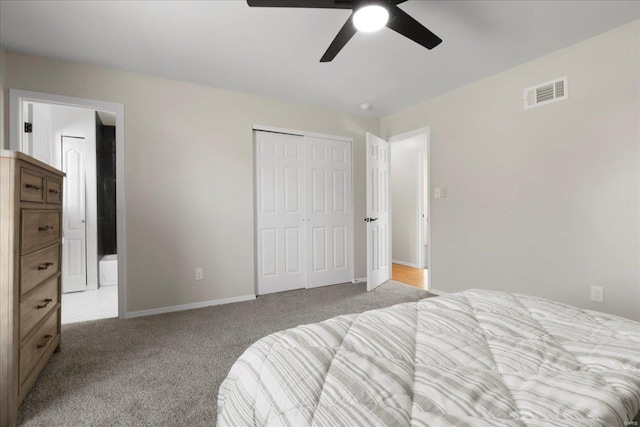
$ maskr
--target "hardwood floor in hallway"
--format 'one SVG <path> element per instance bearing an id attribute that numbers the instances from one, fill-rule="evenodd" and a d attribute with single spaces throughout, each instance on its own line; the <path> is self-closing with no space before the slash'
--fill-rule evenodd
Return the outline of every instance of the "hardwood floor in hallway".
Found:
<path id="1" fill-rule="evenodd" d="M 427 270 L 418 268 L 414 268 L 394 263 L 392 266 L 392 280 L 413 286 L 420 289 L 428 289 L 428 277 Z"/>

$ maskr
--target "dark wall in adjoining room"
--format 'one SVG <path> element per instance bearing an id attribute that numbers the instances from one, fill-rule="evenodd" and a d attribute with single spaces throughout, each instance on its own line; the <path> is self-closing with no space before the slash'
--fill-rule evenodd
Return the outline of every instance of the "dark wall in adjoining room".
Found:
<path id="1" fill-rule="evenodd" d="M 103 255 L 117 253 L 116 214 L 116 158 L 115 135 L 115 126 L 108 126 L 104 125 L 96 112 L 96 158 L 97 180 L 98 238 L 98 256 L 99 260 Z"/>

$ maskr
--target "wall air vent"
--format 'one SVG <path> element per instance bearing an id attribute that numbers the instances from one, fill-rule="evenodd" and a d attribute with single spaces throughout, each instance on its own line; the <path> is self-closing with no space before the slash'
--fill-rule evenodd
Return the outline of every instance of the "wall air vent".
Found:
<path id="1" fill-rule="evenodd" d="M 568 87 L 567 76 L 561 78 L 531 87 L 524 90 L 524 108 L 527 109 L 547 104 L 566 99 L 568 98 Z"/>

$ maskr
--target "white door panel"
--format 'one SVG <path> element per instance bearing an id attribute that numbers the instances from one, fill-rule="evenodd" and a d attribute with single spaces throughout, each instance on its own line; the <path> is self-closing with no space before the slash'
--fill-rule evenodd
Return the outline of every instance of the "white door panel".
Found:
<path id="1" fill-rule="evenodd" d="M 257 237 L 257 294 L 265 294 L 301 288 L 304 288 L 304 255 L 303 186 L 303 172 L 304 162 L 302 137 L 268 132 L 256 132 L 256 140 Z"/>
<path id="2" fill-rule="evenodd" d="M 23 132 L 23 137 L 21 145 L 21 151 L 43 162 L 52 166 L 57 167 L 54 154 L 52 151 L 52 114 L 50 105 L 35 103 L 23 103 L 23 113 L 25 121 L 32 124 L 32 131 L 29 133 Z"/>
<path id="3" fill-rule="evenodd" d="M 388 192 L 389 182 L 389 155 L 388 142 L 383 140 L 372 134 L 366 133 L 366 156 L 367 216 L 367 290 L 371 290 L 390 279 L 391 272 L 389 238 L 390 233 L 389 226 L 389 196 Z"/>
<path id="4" fill-rule="evenodd" d="M 255 135 L 256 149 L 256 206 L 257 294 L 263 294 L 307 287 L 314 287 L 351 281 L 352 276 L 351 155 L 350 143 L 326 139 L 257 131 Z"/>
<path id="5" fill-rule="evenodd" d="M 31 156 L 49 165 L 55 165 L 52 150 L 52 137 L 53 133 L 52 129 L 51 106 L 43 104 L 33 104 L 32 113 L 32 117 L 29 121 L 32 123 L 31 144 L 33 152 Z"/>
<path id="6" fill-rule="evenodd" d="M 306 287 L 309 288 L 351 281 L 351 256 L 352 250 L 350 246 L 352 229 L 351 202 L 351 152 L 349 143 L 340 141 L 314 137 L 304 137 L 306 155 L 307 237 L 307 276 Z"/>
<path id="7" fill-rule="evenodd" d="M 63 237 L 62 292 L 86 291 L 87 285 L 86 262 L 86 243 L 85 216 L 86 212 L 85 193 L 85 140 L 80 138 L 62 137 L 62 170 L 67 174 L 64 181 L 63 214 Z"/>

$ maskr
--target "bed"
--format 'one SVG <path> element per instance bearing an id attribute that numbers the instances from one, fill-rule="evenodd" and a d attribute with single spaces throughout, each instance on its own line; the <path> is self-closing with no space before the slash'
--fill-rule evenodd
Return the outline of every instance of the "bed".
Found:
<path id="1" fill-rule="evenodd" d="M 218 402 L 218 426 L 436 426 L 629 426 L 640 409 L 640 323 L 531 296 L 483 290 L 470 290 L 462 292 L 331 319 L 275 333 L 256 342 L 237 360 L 219 389 Z"/>

